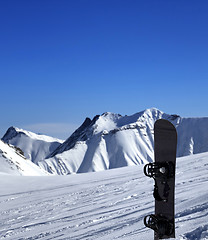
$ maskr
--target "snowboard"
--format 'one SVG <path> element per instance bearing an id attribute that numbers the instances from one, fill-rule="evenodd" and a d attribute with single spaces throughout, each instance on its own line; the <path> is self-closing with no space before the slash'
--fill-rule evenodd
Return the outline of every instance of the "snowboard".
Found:
<path id="1" fill-rule="evenodd" d="M 144 219 L 144 225 L 154 230 L 154 239 L 156 240 L 160 239 L 175 238 L 175 172 L 176 160 L 177 138 L 177 133 L 174 125 L 167 120 L 160 119 L 155 122 L 154 129 L 154 152 L 155 162 L 145 165 L 144 170 L 145 175 L 154 179 L 155 180 L 154 191 L 153 195 L 155 199 L 155 214 L 148 215 Z"/>

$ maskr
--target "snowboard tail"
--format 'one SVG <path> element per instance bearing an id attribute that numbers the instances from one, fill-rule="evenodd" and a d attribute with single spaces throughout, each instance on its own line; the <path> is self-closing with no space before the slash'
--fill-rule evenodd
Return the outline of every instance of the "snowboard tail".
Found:
<path id="1" fill-rule="evenodd" d="M 155 231 L 155 240 L 175 237 L 175 173 L 176 157 L 177 135 L 175 127 L 168 120 L 160 119 L 155 122 L 154 128 L 154 142 L 155 162 L 145 165 L 144 170 L 144 174 L 149 177 L 153 178 L 155 182 L 153 195 L 155 199 L 155 214 L 148 215 L 144 218 L 144 222 L 145 226 L 150 228 Z"/>

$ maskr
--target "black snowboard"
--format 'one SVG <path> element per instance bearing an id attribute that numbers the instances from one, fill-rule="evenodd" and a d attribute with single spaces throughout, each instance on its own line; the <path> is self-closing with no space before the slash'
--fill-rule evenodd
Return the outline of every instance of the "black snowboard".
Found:
<path id="1" fill-rule="evenodd" d="M 154 142 L 155 162 L 145 165 L 144 174 L 155 179 L 154 193 L 153 193 L 155 200 L 155 214 L 150 215 L 145 217 L 144 222 L 146 226 L 152 228 L 155 232 L 154 239 L 156 240 L 160 239 L 175 238 L 175 174 L 176 158 L 177 136 L 176 130 L 174 126 L 169 121 L 163 119 L 157 120 L 154 126 Z"/>

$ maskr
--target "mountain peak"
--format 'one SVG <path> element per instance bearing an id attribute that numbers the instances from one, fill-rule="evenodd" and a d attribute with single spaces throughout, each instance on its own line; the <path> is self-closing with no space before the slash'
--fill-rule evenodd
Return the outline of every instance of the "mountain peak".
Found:
<path id="1" fill-rule="evenodd" d="M 114 117 L 118 118 L 123 116 L 120 114 L 109 112 L 105 112 L 100 116 L 110 118 L 116 118 Z"/>
<path id="2" fill-rule="evenodd" d="M 57 139 L 46 135 L 33 133 L 33 132 L 22 129 L 12 126 L 6 131 L 6 132 L 2 138 L 2 141 L 7 142 L 16 137 L 19 135 L 19 136 L 24 135 L 35 140 L 45 141 L 48 142 L 52 142 L 56 141 L 62 143 L 63 141 L 64 140 Z"/>
<path id="3" fill-rule="evenodd" d="M 13 127 L 10 127 L 2 138 L 2 142 L 13 145 L 21 149 L 24 153 L 25 157 L 35 163 L 36 162 L 43 159 L 50 153 L 56 149 L 63 141 L 55 138 L 44 135 L 35 134 L 35 133 L 28 131 L 15 127 L 11 126 Z"/>
<path id="4" fill-rule="evenodd" d="M 17 136 L 20 131 L 19 129 L 13 126 L 9 127 L 8 129 L 2 138 L 3 143 L 4 142 L 7 142 L 13 138 Z"/>
<path id="5" fill-rule="evenodd" d="M 153 118 L 157 119 L 159 116 L 159 119 L 162 115 L 163 117 L 164 112 L 158 109 L 153 107 L 154 108 L 149 108 L 144 110 L 141 115 L 142 115 L 148 118 Z"/>

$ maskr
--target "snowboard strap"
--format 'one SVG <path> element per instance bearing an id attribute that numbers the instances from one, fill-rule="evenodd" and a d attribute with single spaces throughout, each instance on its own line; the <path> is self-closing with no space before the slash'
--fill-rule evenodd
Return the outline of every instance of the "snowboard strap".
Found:
<path id="1" fill-rule="evenodd" d="M 167 180 L 174 176 L 175 170 L 174 166 L 171 162 L 157 163 L 153 162 L 155 163 L 150 163 L 145 165 L 144 168 L 144 174 L 149 177 L 154 179 L 155 181 L 154 190 L 153 194 L 154 198 L 158 201 L 167 201 L 169 194 L 170 188 Z M 160 181 L 163 183 L 163 192 L 162 190 L 159 194 L 159 190 L 158 185 L 157 182 Z"/>
<path id="2" fill-rule="evenodd" d="M 173 224 L 164 217 L 157 215 L 152 214 L 150 215 L 145 216 L 144 221 L 144 225 L 149 228 L 153 229 L 154 231 L 158 233 L 159 238 L 165 235 L 168 236 L 170 236 L 173 232 Z"/>
<path id="3" fill-rule="evenodd" d="M 169 161 L 162 163 L 155 163 L 155 162 L 147 164 L 144 167 L 144 174 L 149 177 L 152 178 L 161 178 L 165 180 L 174 176 L 175 171 L 174 164 L 171 162 L 167 162 Z"/>

